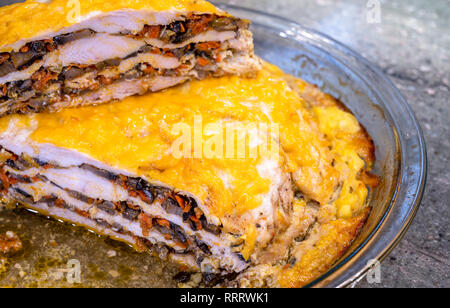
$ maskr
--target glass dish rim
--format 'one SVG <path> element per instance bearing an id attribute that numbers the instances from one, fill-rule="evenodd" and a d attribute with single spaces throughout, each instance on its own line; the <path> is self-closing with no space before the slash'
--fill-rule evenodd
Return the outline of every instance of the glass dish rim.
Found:
<path id="1" fill-rule="evenodd" d="M 343 53 L 347 57 L 347 61 L 352 58 L 355 60 L 358 66 L 363 66 L 367 69 L 383 83 L 386 85 L 385 91 L 394 98 L 395 103 L 406 112 L 405 114 L 413 124 L 411 128 L 413 129 L 418 138 L 412 141 L 418 146 L 418 156 L 416 162 L 420 167 L 420 173 L 418 176 L 417 183 L 413 190 L 414 194 L 411 202 L 407 207 L 407 215 L 397 218 L 404 218 L 404 222 L 398 230 L 384 234 L 380 234 L 383 226 L 387 221 L 393 210 L 394 206 L 405 206 L 405 200 L 399 203 L 397 199 L 400 189 L 405 190 L 405 186 L 411 186 L 415 183 L 402 183 L 402 173 L 400 169 L 397 176 L 396 188 L 385 213 L 376 226 L 364 241 L 345 258 L 337 263 L 328 271 L 307 285 L 306 288 L 317 287 L 347 287 L 363 278 L 367 272 L 371 269 L 371 265 L 367 264 L 360 269 L 355 275 L 350 278 L 343 280 L 338 278 L 342 273 L 342 269 L 352 261 L 354 261 L 360 252 L 369 247 L 367 247 L 372 240 L 387 241 L 383 248 L 376 252 L 372 259 L 381 262 L 388 256 L 401 240 L 404 236 L 412 223 L 420 207 L 426 185 L 428 164 L 426 147 L 424 135 L 419 123 L 411 108 L 401 93 L 389 78 L 376 66 L 352 49 L 329 36 L 313 29 L 305 27 L 294 21 L 277 15 L 246 7 L 236 5 L 221 3 L 214 3 L 220 8 L 227 10 L 235 10 L 242 11 L 268 18 L 283 25 L 288 25 L 296 29 L 299 33 L 308 34 L 308 40 L 323 44 L 319 48 L 332 47 Z M 399 159 L 400 163 L 407 153 L 401 152 Z M 403 140 L 399 137 L 399 142 L 404 143 L 411 143 L 411 140 Z M 396 129 L 400 131 L 394 116 L 392 116 Z M 292 40 L 299 41 L 293 37 L 286 37 Z M 340 58 L 338 59 L 345 64 L 348 64 Z M 390 113 L 388 109 L 383 111 Z"/>

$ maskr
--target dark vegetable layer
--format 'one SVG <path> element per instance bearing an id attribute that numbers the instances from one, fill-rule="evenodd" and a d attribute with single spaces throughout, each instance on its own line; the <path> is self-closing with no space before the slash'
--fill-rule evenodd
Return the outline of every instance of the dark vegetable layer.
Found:
<path id="1" fill-rule="evenodd" d="M 175 192 L 169 188 L 153 185 L 141 178 L 135 178 L 122 175 L 117 175 L 105 170 L 89 165 L 84 164 L 79 167 L 116 184 L 126 189 L 131 197 L 137 198 L 150 205 L 159 202 L 165 211 L 170 214 L 179 215 L 194 231 L 203 230 L 216 235 L 220 234 L 220 226 L 215 226 L 207 221 L 206 217 L 193 198 L 185 196 Z M 95 200 L 81 194 L 81 193 L 65 189 L 54 183 L 51 183 L 66 191 L 74 198 L 79 200 L 88 204 L 94 204 L 102 210 L 111 214 L 114 211 L 128 219 L 133 220 L 137 220 L 143 211 L 139 206 L 125 202 L 114 203 L 104 200 Z M 40 167 L 45 169 L 58 168 L 58 166 L 32 158 L 24 156 L 18 156 L 8 152 L 3 149 L 4 153 L 9 153 L 9 158 L 2 164 L 16 170 L 23 171 L 32 168 Z M 9 189 L 10 185 L 18 182 L 25 183 L 32 183 L 37 181 L 48 182 L 45 176 L 41 175 L 32 178 L 6 172 L 2 168 L 0 171 L 0 187 L 5 193 Z"/>

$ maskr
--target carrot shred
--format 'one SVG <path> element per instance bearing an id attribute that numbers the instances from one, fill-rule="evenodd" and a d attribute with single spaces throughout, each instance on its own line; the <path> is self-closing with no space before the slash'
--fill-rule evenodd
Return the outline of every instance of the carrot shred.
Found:
<path id="1" fill-rule="evenodd" d="M 185 244 L 179 241 L 177 241 L 176 244 L 178 246 L 183 249 L 185 249 L 189 247 Z"/>
<path id="2" fill-rule="evenodd" d="M 3 184 L 3 190 L 6 194 L 8 192 L 10 185 L 9 180 L 4 170 L 2 168 L 0 171 L 0 179 Z"/>
<path id="3" fill-rule="evenodd" d="M 161 49 L 160 49 L 156 47 L 152 49 L 152 53 L 156 54 L 160 54 L 158 55 L 162 54 L 162 53 Z"/>
<path id="4" fill-rule="evenodd" d="M 143 73 L 150 74 L 154 74 L 156 71 L 157 70 L 150 65 L 148 63 L 146 67 L 143 71 L 145 72 Z"/>
<path id="5" fill-rule="evenodd" d="M 63 208 L 64 202 L 60 199 L 56 199 L 55 201 L 55 205 L 56 207 Z"/>
<path id="6" fill-rule="evenodd" d="M 46 45 L 46 47 L 47 51 L 51 52 L 55 50 L 55 47 L 52 42 L 48 42 Z"/>
<path id="7" fill-rule="evenodd" d="M 166 57 L 176 57 L 174 53 L 172 52 L 165 52 L 164 55 Z"/>
<path id="8" fill-rule="evenodd" d="M 164 219 L 157 219 L 157 223 L 162 226 L 164 226 L 170 228 L 170 222 Z"/>
<path id="9" fill-rule="evenodd" d="M 11 177 L 7 178 L 9 179 L 9 183 L 12 185 L 15 185 L 19 183 L 17 179 Z"/>
<path id="10" fill-rule="evenodd" d="M 105 85 L 109 85 L 113 83 L 114 82 L 114 78 L 105 77 L 104 75 L 100 75 L 98 78 L 101 83 Z"/>
<path id="11" fill-rule="evenodd" d="M 33 86 L 36 90 L 41 90 L 45 87 L 48 82 L 52 80 L 56 80 L 58 78 L 58 74 L 49 71 L 45 69 L 35 72 L 30 78 L 34 81 Z"/>
<path id="12" fill-rule="evenodd" d="M 177 202 L 180 207 L 180 208 L 184 210 L 185 206 L 185 202 L 184 199 L 177 195 L 175 195 L 175 198 Z"/>
<path id="13" fill-rule="evenodd" d="M 121 204 L 118 202 L 113 202 L 114 206 L 117 212 L 118 211 L 120 213 L 124 212 L 123 211 Z"/>
<path id="14" fill-rule="evenodd" d="M 149 199 L 145 194 L 143 191 L 139 191 L 137 192 L 139 196 L 141 199 L 142 200 L 147 203 L 151 203 Z"/>
<path id="15" fill-rule="evenodd" d="M 133 238 L 135 242 L 136 246 L 135 247 L 138 252 L 143 252 L 148 251 L 148 247 L 145 245 L 145 241 L 142 239 L 136 236 L 133 236 Z"/>
<path id="16" fill-rule="evenodd" d="M 183 272 L 187 271 L 188 267 L 187 269 L 187 266 L 183 265 L 181 266 L 180 267 L 180 271 Z"/>
<path id="17" fill-rule="evenodd" d="M 201 56 L 198 60 L 198 63 L 202 66 L 206 66 L 210 64 L 210 61 L 202 57 Z"/>
<path id="18" fill-rule="evenodd" d="M 186 213 L 188 213 L 189 212 L 191 208 L 191 204 L 189 203 L 186 205 L 185 206 L 183 212 Z"/>
<path id="19" fill-rule="evenodd" d="M 196 221 L 197 228 L 198 230 L 202 230 L 203 228 L 203 227 L 200 221 L 198 221 L 197 223 Z"/>
<path id="20" fill-rule="evenodd" d="M 203 42 L 205 43 L 201 43 L 197 44 L 197 49 L 199 49 L 201 51 L 208 51 L 220 48 L 221 44 L 218 42 Z"/>
<path id="21" fill-rule="evenodd" d="M 86 217 L 84 218 L 88 218 L 90 217 L 89 213 L 78 209 L 75 209 L 76 213 L 80 215 L 81 216 Z"/>
<path id="22" fill-rule="evenodd" d="M 190 216 L 190 218 L 196 225 L 198 230 L 202 230 L 203 228 L 203 227 L 200 221 L 197 217 L 193 216 Z"/>
<path id="23" fill-rule="evenodd" d="M 0 85 L 0 94 L 1 96 L 5 96 L 7 93 L 7 87 L 4 83 L 1 87 Z"/>
<path id="24" fill-rule="evenodd" d="M 161 27 L 159 26 L 149 26 L 149 28 L 146 33 L 146 36 L 149 38 L 158 38 L 160 34 L 161 30 Z"/>
<path id="25" fill-rule="evenodd" d="M 151 218 L 145 214 L 144 213 L 140 213 L 138 217 L 143 233 L 143 234 L 146 238 L 149 234 L 149 230 L 153 227 L 153 223 Z"/>
<path id="26" fill-rule="evenodd" d="M 213 17 L 212 15 L 203 15 L 199 16 L 193 16 L 191 21 L 188 22 L 187 26 L 191 31 L 194 35 L 198 34 L 204 31 L 207 27 L 210 21 L 212 21 Z"/>
<path id="27" fill-rule="evenodd" d="M 126 190 L 128 191 L 129 190 L 127 184 L 126 184 L 127 182 L 127 178 L 125 176 L 121 175 L 120 176 L 120 186 L 121 186 Z"/>

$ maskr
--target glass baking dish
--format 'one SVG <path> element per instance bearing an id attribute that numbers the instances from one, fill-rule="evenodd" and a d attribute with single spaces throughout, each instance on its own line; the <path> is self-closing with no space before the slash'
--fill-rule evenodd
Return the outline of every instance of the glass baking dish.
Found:
<path id="1" fill-rule="evenodd" d="M 228 5 L 219 5 L 224 9 L 238 16 L 249 19 L 253 22 L 252 29 L 254 33 L 257 54 L 266 60 L 279 66 L 284 70 L 317 85 L 324 91 L 338 98 L 347 105 L 364 125 L 375 141 L 377 160 L 375 171 L 382 179 L 381 185 L 371 193 L 372 212 L 368 222 L 355 242 L 334 267 L 309 285 L 309 287 L 348 287 L 365 275 L 374 260 L 382 261 L 400 240 L 411 223 L 418 209 L 424 189 L 426 176 L 426 150 L 420 127 L 405 100 L 393 85 L 380 71 L 357 54 L 328 37 L 281 18 L 256 11 Z M 64 279 L 52 277 L 53 272 L 65 267 L 68 259 L 77 259 L 82 266 L 83 286 L 98 287 L 174 287 L 171 277 L 177 272 L 177 267 L 137 253 L 127 247 L 79 229 L 18 210 L 14 211 L 4 211 L 0 213 L 0 232 L 11 230 L 18 232 L 25 241 L 26 252 L 11 261 L 20 264 L 25 271 L 33 273 L 31 280 L 21 279 L 12 284 L 10 279 L 16 279 L 14 269 L 0 277 L 0 286 L 71 287 Z"/>
<path id="2" fill-rule="evenodd" d="M 390 253 L 406 232 L 418 210 L 425 187 L 427 166 L 426 147 L 421 129 L 413 113 L 405 100 L 389 79 L 377 68 L 353 51 L 325 35 L 303 27 L 297 23 L 258 11 L 230 5 L 218 5 L 236 16 L 251 19 L 255 42 L 256 53 L 265 60 L 277 65 L 286 72 L 297 76 L 318 86 L 321 90 L 338 98 L 352 111 L 374 139 L 377 159 L 374 172 L 381 177 L 381 185 L 375 190 L 371 192 L 370 203 L 373 209 L 368 221 L 361 233 L 345 255 L 326 273 L 307 286 L 310 287 L 348 287 L 362 278 L 376 261 L 381 261 Z"/>

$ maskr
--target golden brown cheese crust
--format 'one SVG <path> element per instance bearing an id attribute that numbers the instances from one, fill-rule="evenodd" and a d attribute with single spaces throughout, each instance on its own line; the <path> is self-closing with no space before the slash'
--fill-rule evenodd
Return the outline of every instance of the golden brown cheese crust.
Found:
<path id="1" fill-rule="evenodd" d="M 52 32 L 56 32 L 73 25 L 80 21 L 99 15 L 116 11 L 143 10 L 157 12 L 171 11 L 182 14 L 192 12 L 225 15 L 225 13 L 217 9 L 207 1 L 201 0 L 168 0 L 164 1 L 154 0 L 119 0 L 115 1 L 105 0 L 97 0 L 81 1 L 54 0 L 46 2 L 41 2 L 34 0 L 29 0 L 24 3 L 18 3 L 0 8 L 0 47 L 1 52 L 10 50 L 4 47 L 10 45 L 20 40 L 25 40 Z"/>
<path id="2" fill-rule="evenodd" d="M 281 287 L 288 288 L 297 288 L 302 287 L 326 272 L 341 256 L 343 256 L 359 233 L 365 223 L 370 212 L 367 208 L 362 214 L 350 219 L 340 219 L 323 224 L 320 228 L 320 237 L 312 249 L 309 249 L 295 265 L 291 267 L 288 266 L 279 273 L 278 280 Z"/>

